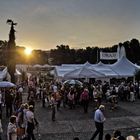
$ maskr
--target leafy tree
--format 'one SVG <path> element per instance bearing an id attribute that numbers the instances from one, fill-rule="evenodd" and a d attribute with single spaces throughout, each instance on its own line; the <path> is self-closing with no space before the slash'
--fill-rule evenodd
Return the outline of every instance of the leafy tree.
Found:
<path id="1" fill-rule="evenodd" d="M 140 70 L 139 70 L 137 71 L 136 71 L 135 75 L 135 79 L 138 81 L 140 81 Z"/>

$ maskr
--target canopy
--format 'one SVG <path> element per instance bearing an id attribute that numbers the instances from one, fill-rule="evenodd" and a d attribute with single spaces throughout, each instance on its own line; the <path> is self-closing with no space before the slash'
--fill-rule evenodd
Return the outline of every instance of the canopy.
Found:
<path id="1" fill-rule="evenodd" d="M 120 77 L 130 77 L 134 76 L 136 71 L 139 69 L 136 65 L 131 62 L 124 56 L 115 63 L 111 65 L 112 70 L 116 72 Z"/>
<path id="2" fill-rule="evenodd" d="M 0 81 L 2 81 L 5 77 L 6 79 L 7 72 L 7 68 L 8 67 L 2 66 L 0 68 Z"/>
<path id="3" fill-rule="evenodd" d="M 81 67 L 83 68 L 79 68 L 71 71 L 65 74 L 64 73 L 64 77 L 69 78 L 95 78 L 104 77 L 105 75 L 93 69 L 90 69 L 86 67 Z"/>
<path id="4" fill-rule="evenodd" d="M 67 78 L 100 78 L 104 77 L 106 78 L 110 78 L 117 77 L 115 78 L 124 77 L 130 77 L 134 76 L 136 71 L 139 70 L 140 70 L 140 66 L 136 65 L 131 62 L 124 56 L 122 56 L 116 63 L 112 64 L 104 64 L 101 62 L 100 62 L 97 64 L 91 64 L 88 62 L 87 62 L 83 64 L 64 64 L 61 66 L 56 67 L 56 72 L 55 70 L 56 76 L 56 77 Z"/>
<path id="5" fill-rule="evenodd" d="M 104 77 L 110 77 L 108 78 L 114 77 L 118 77 L 117 71 L 116 73 L 110 66 L 112 65 L 108 64 L 105 64 L 100 61 L 98 64 L 95 64 L 89 67 L 92 69 L 94 69 L 99 72 L 105 75 Z"/>
<path id="6" fill-rule="evenodd" d="M 65 67 L 75 67 L 79 68 L 84 66 L 88 66 L 86 67 L 94 65 L 92 64 L 87 61 L 88 62 L 86 62 L 83 64 L 63 64 L 60 66 Z"/>
<path id="7" fill-rule="evenodd" d="M 20 76 L 22 75 L 20 71 L 17 69 L 16 70 L 15 75 L 19 75 L 17 76 L 21 75 Z"/>
<path id="8" fill-rule="evenodd" d="M 41 68 L 43 66 L 41 65 L 37 64 L 32 67 L 36 68 Z"/>
<path id="9" fill-rule="evenodd" d="M 54 72 L 55 73 L 55 77 L 62 77 L 63 78 L 65 74 L 71 71 L 77 69 L 74 67 L 66 67 L 60 66 L 56 66 Z"/>

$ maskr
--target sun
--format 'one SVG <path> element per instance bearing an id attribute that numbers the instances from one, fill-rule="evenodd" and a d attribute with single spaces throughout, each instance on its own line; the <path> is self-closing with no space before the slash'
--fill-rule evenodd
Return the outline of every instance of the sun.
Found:
<path id="1" fill-rule="evenodd" d="M 26 48 L 24 51 L 26 55 L 31 55 L 32 51 L 32 49 L 30 48 Z"/>

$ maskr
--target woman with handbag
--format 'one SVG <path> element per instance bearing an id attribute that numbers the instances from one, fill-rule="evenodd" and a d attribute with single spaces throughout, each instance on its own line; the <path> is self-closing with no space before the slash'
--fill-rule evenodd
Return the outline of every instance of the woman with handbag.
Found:
<path id="1" fill-rule="evenodd" d="M 10 121 L 7 128 L 7 140 L 17 140 L 17 133 L 16 120 L 16 116 L 11 116 L 10 119 Z"/>

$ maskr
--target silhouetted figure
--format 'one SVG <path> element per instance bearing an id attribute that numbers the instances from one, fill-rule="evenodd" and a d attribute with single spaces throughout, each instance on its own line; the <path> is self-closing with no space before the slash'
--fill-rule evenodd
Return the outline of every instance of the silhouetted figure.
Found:
<path id="1" fill-rule="evenodd" d="M 112 140 L 117 140 L 115 139 L 120 140 L 125 140 L 125 137 L 121 135 L 121 131 L 117 130 L 113 132 L 113 136 Z"/>
<path id="2" fill-rule="evenodd" d="M 108 132 L 105 136 L 105 140 L 111 140 L 111 136 Z"/>
<path id="3" fill-rule="evenodd" d="M 10 91 L 6 91 L 5 95 L 5 99 L 6 111 L 6 117 L 10 117 L 12 115 L 13 109 L 13 104 L 14 96 L 11 92 L 10 94 Z"/>

